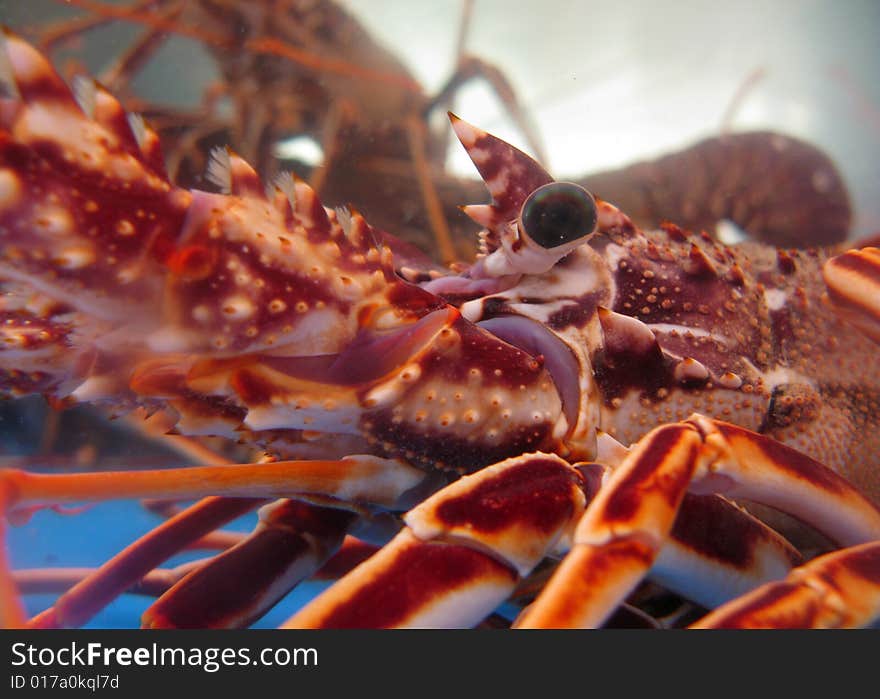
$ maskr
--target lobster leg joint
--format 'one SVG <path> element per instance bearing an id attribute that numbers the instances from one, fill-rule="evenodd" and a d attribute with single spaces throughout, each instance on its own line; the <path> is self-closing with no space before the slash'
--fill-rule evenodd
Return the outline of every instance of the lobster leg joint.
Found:
<path id="1" fill-rule="evenodd" d="M 510 459 L 459 480 L 433 496 L 406 515 L 407 527 L 386 547 L 351 572 L 287 622 L 287 627 L 446 627 L 471 626 L 485 618 L 511 594 L 521 576 L 528 574 L 568 533 L 584 508 L 585 497 L 579 472 L 554 455 L 532 454 Z"/>

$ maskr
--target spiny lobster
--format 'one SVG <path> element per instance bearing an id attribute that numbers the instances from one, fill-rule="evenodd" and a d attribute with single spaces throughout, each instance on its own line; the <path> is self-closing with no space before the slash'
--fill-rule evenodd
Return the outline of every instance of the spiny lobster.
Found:
<path id="1" fill-rule="evenodd" d="M 227 151 L 215 154 L 210 176 L 223 193 L 182 190 L 166 179 L 156 135 L 95 83 L 81 84 L 76 99 L 44 57 L 11 33 L 1 51 L 8 69 L 0 112 L 0 279 L 3 285 L 0 390 L 11 396 L 41 393 L 57 401 L 169 411 L 180 433 L 223 435 L 263 445 L 280 461 L 164 470 L 45 475 L 16 470 L 0 472 L 0 502 L 11 519 L 40 506 L 119 497 L 202 498 L 88 576 L 28 624 L 36 627 L 77 625 L 187 544 L 268 500 L 253 535 L 178 580 L 144 615 L 147 627 L 246 625 L 330 558 L 348 532 L 391 540 L 289 620 L 293 627 L 468 626 L 487 618 L 546 559 L 562 559 L 536 598 L 514 621 L 517 627 L 597 626 L 611 615 L 645 575 L 705 607 L 719 607 L 697 626 L 847 626 L 872 624 L 880 613 L 880 485 L 877 456 L 880 385 L 872 364 L 880 334 L 880 251 L 872 247 L 844 252 L 785 252 L 752 244 L 728 248 L 670 225 L 642 232 L 617 208 L 571 183 L 556 182 L 536 162 L 507 144 L 453 116 L 453 128 L 485 181 L 493 202 L 464 209 L 482 227 L 480 259 L 458 273 L 420 264 L 354 211 L 325 209 L 306 183 L 281 176 L 267 190 L 244 160 Z M 804 564 L 793 545 L 725 497 L 758 501 L 801 518 L 842 548 Z M 0 560 L 0 607 L 6 624 L 26 623 L 8 569 Z"/>

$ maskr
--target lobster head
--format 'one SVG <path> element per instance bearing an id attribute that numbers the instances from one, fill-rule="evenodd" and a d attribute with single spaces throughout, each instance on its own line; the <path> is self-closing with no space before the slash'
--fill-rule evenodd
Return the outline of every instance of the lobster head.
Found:
<path id="1" fill-rule="evenodd" d="M 399 276 L 387 236 L 373 229 L 356 211 L 325 209 L 307 184 L 285 176 L 266 187 L 246 163 L 230 152 L 215 153 L 208 175 L 220 192 L 185 191 L 167 180 L 157 136 L 98 85 L 83 80 L 72 94 L 44 57 L 18 37 L 6 35 L 2 53 L 6 60 L 0 116 L 0 278 L 4 292 L 0 389 L 11 395 L 39 392 L 58 399 L 107 403 L 114 406 L 159 405 L 175 408 L 181 433 L 239 435 L 243 429 L 266 435 L 348 435 L 365 442 L 368 449 L 423 464 L 467 471 L 530 448 L 548 447 L 568 431 L 560 394 L 543 357 L 468 321 L 447 297 Z"/>

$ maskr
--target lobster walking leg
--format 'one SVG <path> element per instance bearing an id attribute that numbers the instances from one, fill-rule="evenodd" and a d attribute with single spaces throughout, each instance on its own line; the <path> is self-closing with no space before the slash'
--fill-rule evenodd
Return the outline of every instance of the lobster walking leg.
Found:
<path id="1" fill-rule="evenodd" d="M 691 628 L 851 628 L 869 625 L 880 618 L 880 542 L 872 542 L 824 555 L 795 570 L 783 581 L 768 584 L 741 598 L 721 607 L 691 626 Z"/>
<path id="2" fill-rule="evenodd" d="M 59 567 L 51 568 L 19 569 L 11 574 L 20 595 L 42 594 L 61 595 L 96 573 L 97 569 L 89 567 Z M 340 548 L 311 577 L 315 580 L 335 580 L 347 573 L 375 553 L 379 547 L 352 536 L 346 536 Z M 183 563 L 173 568 L 154 568 L 126 590 L 126 594 L 131 594 L 159 598 L 192 572 L 209 563 L 211 559 L 199 559 Z M 249 539 L 249 534 L 234 532 L 226 532 L 222 530 L 211 534 L 223 534 L 222 538 L 208 535 L 184 548 L 191 550 L 206 548 L 215 549 L 220 542 L 224 551 Z"/>
<path id="3" fill-rule="evenodd" d="M 75 628 L 83 625 L 114 599 L 123 593 L 157 566 L 184 548 L 188 543 L 247 512 L 260 504 L 260 499 L 209 497 L 176 515 L 130 545 L 62 595 L 52 606 L 29 621 L 28 626 L 39 628 Z"/>
<path id="4" fill-rule="evenodd" d="M 153 534 L 134 544 L 67 593 L 56 605 L 31 621 L 31 625 L 41 627 L 78 626 L 160 563 L 192 541 L 258 504 L 259 500 L 250 499 L 285 493 L 312 493 L 324 497 L 338 497 L 346 501 L 375 503 L 390 506 L 405 492 L 419 483 L 424 475 L 415 469 L 389 460 L 361 457 L 332 462 L 289 462 L 235 466 L 214 466 L 156 471 L 45 475 L 14 471 L 0 472 L 0 484 L 10 495 L 5 504 L 7 515 L 16 516 L 31 507 L 42 504 L 127 497 L 160 496 L 200 497 L 214 493 L 229 495 L 239 491 L 239 497 L 212 497 L 203 507 L 221 510 L 205 523 L 200 516 L 194 526 L 192 512 L 184 512 L 160 526 Z M 20 625 L 24 615 L 16 613 L 17 594 L 7 594 L 4 612 L 8 625 Z M 230 503 L 242 505 L 229 515 Z M 12 590 L 14 584 L 9 576 L 3 576 Z M 319 558 L 314 568 L 326 559 L 325 555 Z M 187 537 L 176 530 L 183 526 Z M 329 553 L 336 547 L 327 545 Z M 286 487 L 278 479 L 287 480 Z"/>
<path id="5" fill-rule="evenodd" d="M 97 568 L 83 567 L 22 569 L 14 571 L 13 576 L 21 595 L 41 594 L 56 595 L 63 594 L 84 580 L 95 574 Z M 142 595 L 152 597 L 159 597 L 167 591 L 194 568 L 200 565 L 204 561 L 191 561 L 172 568 L 154 568 L 126 590 L 127 594 Z"/>
<path id="6" fill-rule="evenodd" d="M 880 247 L 867 247 L 859 250 L 851 250 L 828 261 L 822 269 L 832 303 L 860 330 L 875 341 L 880 343 Z"/>
<path id="7" fill-rule="evenodd" d="M 18 470 L 0 470 L 0 483 L 8 487 L 11 494 L 6 512 L 13 514 L 28 507 L 86 501 L 148 497 L 193 498 L 215 495 L 248 498 L 259 498 L 309 493 L 352 501 L 392 506 L 402 494 L 423 481 L 424 473 L 399 461 L 367 456 L 354 456 L 332 461 L 282 461 L 271 463 L 196 467 L 176 469 L 67 474 L 36 474 Z"/>
<path id="8" fill-rule="evenodd" d="M 796 451 L 748 430 L 695 415 L 688 422 L 662 426 L 650 432 L 617 470 L 578 525 L 574 535 L 574 547 L 536 601 L 518 621 L 518 627 L 594 627 L 600 625 L 648 571 L 671 528 L 686 490 L 718 492 L 759 501 L 797 516 L 844 546 L 880 539 L 880 512 L 834 473 Z"/>
<path id="9" fill-rule="evenodd" d="M 557 456 L 542 454 L 531 454 L 506 460 L 452 484 L 408 513 L 405 519 L 408 526 L 392 542 L 306 606 L 284 625 L 289 628 L 466 627 L 479 623 L 510 595 L 521 576 L 527 574 L 566 534 L 585 506 L 584 483 L 579 473 Z"/>
<path id="10" fill-rule="evenodd" d="M 560 554 L 569 548 L 570 535 L 586 504 L 600 489 L 604 468 L 597 464 L 572 465 L 553 455 L 531 454 L 503 461 L 446 487 L 404 517 L 408 527 L 388 545 L 299 612 L 287 624 L 293 627 L 362 627 L 474 626 L 486 618 L 545 557 Z M 714 585 L 720 577 L 733 577 L 736 595 L 785 574 L 795 558 L 790 548 L 735 507 L 714 496 L 686 502 L 682 518 L 692 524 L 678 527 L 664 549 L 666 563 L 681 564 L 699 581 L 684 588 L 698 601 L 717 605 L 719 591 L 705 592 L 710 579 Z M 694 529 L 707 526 L 748 538 L 748 545 L 736 553 L 719 546 L 708 556 Z"/>
<path id="11" fill-rule="evenodd" d="M 357 516 L 346 510 L 317 507 L 293 500 L 282 500 L 260 509 L 260 524 L 253 533 L 242 542 L 189 573 L 147 609 L 142 618 L 143 627 L 153 628 L 243 628 L 259 618 L 295 586 L 318 569 L 341 545 L 346 530 Z"/>

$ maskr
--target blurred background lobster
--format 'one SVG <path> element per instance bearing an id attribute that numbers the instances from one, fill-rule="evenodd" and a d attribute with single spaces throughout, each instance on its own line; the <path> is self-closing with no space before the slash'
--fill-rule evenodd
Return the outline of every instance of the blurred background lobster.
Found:
<path id="1" fill-rule="evenodd" d="M 16 8 L 29 33 L 53 57 L 69 61 L 67 70 L 94 73 L 135 111 L 142 112 L 161 136 L 172 177 L 182 185 L 201 185 L 210 149 L 230 143 L 266 177 L 286 168 L 306 178 L 333 205 L 355 203 L 372 221 L 445 262 L 471 258 L 475 252 L 473 228 L 457 207 L 481 196 L 480 183 L 448 168 L 444 129 L 433 120 L 456 95 L 467 94 L 469 80 L 482 77 L 494 89 L 494 99 L 529 152 L 546 162 L 534 115 L 544 104 L 516 96 L 514 79 L 469 48 L 483 45 L 478 22 L 488 3 L 452 2 L 445 9 L 448 58 L 438 72 L 432 63 L 433 97 L 405 65 L 364 27 L 386 19 L 370 6 L 360 13 L 334 2 L 259 2 L 244 12 L 234 3 L 173 0 L 109 3 L 86 0 L 60 4 L 52 0 L 39 0 L 41 7 Z M 715 234 L 719 223 L 729 243 L 744 236 L 789 248 L 828 244 L 870 232 L 862 220 L 853 223 L 849 190 L 835 163 L 822 151 L 796 135 L 769 132 L 731 133 L 738 113 L 748 113 L 749 95 L 761 87 L 749 80 L 728 95 L 724 134 L 703 140 L 676 153 L 599 173 L 571 172 L 575 181 L 624 206 L 641 225 L 656 225 L 665 219 Z M 182 61 L 187 71 L 173 70 Z M 59 12 L 67 18 L 49 21 Z M 874 214 L 856 212 L 863 219 Z"/>

